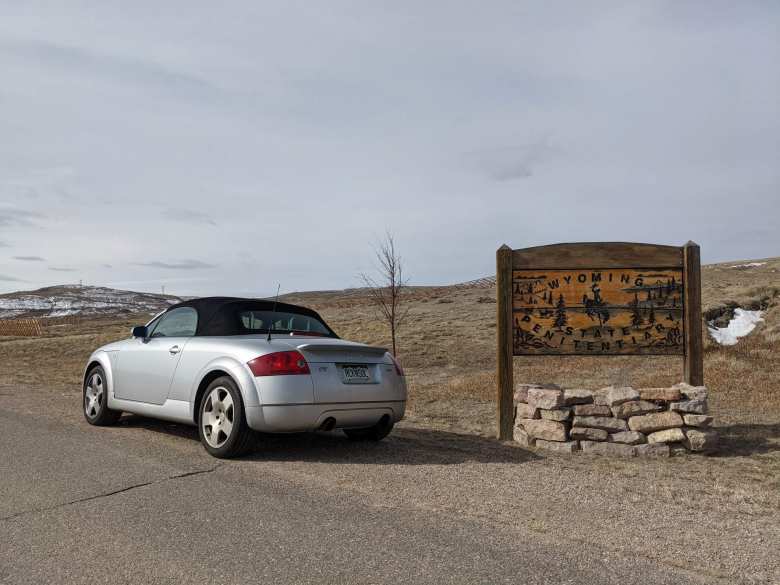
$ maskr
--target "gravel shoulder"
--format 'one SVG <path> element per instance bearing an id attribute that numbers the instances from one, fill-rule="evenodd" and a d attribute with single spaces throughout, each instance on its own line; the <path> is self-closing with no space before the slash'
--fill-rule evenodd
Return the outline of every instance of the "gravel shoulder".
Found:
<path id="1" fill-rule="evenodd" d="M 412 422 L 402 424 L 387 441 L 372 446 L 349 443 L 339 433 L 259 438 L 255 455 L 238 461 L 220 462 L 207 456 L 189 427 L 127 416 L 117 428 L 89 428 L 80 416 L 78 394 L 40 389 L 1 387 L 0 420 L 6 430 L 0 434 L 0 518 L 5 536 L 0 556 L 0 582 L 104 582 L 109 574 L 115 582 L 188 582 L 220 575 L 223 583 L 262 579 L 290 582 L 315 582 L 736 583 L 775 583 L 780 581 L 780 492 L 761 470 L 738 481 L 709 458 L 627 461 L 539 454 L 476 436 L 423 428 Z"/>

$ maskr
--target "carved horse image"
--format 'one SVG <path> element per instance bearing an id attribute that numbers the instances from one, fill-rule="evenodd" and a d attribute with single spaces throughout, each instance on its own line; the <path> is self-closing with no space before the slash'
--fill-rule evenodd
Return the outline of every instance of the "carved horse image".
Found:
<path id="1" fill-rule="evenodd" d="M 600 289 L 597 283 L 594 283 L 591 288 L 593 295 L 592 300 L 587 294 L 583 295 L 583 304 L 586 310 L 585 313 L 591 320 L 598 319 L 599 325 L 602 326 L 609 320 L 610 314 L 608 309 L 600 294 Z"/>

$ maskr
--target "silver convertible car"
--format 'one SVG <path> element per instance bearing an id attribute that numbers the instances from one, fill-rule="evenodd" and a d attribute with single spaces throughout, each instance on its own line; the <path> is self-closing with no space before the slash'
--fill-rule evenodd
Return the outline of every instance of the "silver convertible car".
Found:
<path id="1" fill-rule="evenodd" d="M 96 350 L 89 358 L 83 378 L 83 407 L 86 420 L 93 425 L 115 424 L 123 411 L 197 426 L 204 448 L 215 457 L 228 458 L 244 453 L 250 448 L 252 431 L 280 433 L 340 429 L 352 440 L 381 440 L 404 415 L 407 393 L 405 378 L 399 362 L 385 349 L 340 339 L 314 310 L 274 301 L 219 297 L 196 299 L 174 305 L 144 326 L 133 327 L 131 339 L 111 343 Z"/>

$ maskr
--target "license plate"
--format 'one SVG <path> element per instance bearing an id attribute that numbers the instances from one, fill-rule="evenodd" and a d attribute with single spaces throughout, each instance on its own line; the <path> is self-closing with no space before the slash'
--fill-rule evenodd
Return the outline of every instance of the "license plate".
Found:
<path id="1" fill-rule="evenodd" d="M 372 379 L 370 375 L 368 366 L 362 365 L 345 365 L 341 367 L 345 384 L 346 383 L 372 383 Z"/>

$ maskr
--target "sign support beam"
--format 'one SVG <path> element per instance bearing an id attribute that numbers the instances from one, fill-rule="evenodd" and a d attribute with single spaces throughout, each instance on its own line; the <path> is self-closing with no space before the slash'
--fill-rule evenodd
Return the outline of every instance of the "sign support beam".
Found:
<path id="1" fill-rule="evenodd" d="M 694 386 L 700 386 L 704 384 L 703 364 L 703 343 L 701 293 L 700 246 L 690 241 L 683 246 L 684 307 L 684 348 L 685 352 L 684 365 L 684 378 L 687 383 Z"/>
<path id="2" fill-rule="evenodd" d="M 512 334 L 513 330 L 512 315 L 513 311 L 512 300 L 512 273 L 513 251 L 509 246 L 503 245 L 496 252 L 497 328 L 497 398 L 498 440 L 511 440 L 513 433 L 513 345 Z"/>

